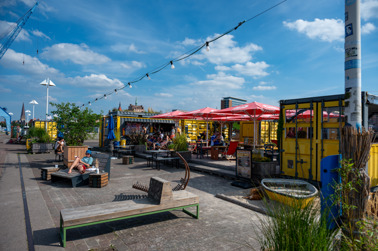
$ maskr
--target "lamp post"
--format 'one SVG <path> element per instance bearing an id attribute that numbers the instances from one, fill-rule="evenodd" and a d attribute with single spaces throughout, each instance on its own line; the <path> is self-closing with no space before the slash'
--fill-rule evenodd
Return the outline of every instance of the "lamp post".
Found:
<path id="1" fill-rule="evenodd" d="M 39 103 L 35 100 L 33 100 L 30 102 L 28 103 L 33 105 L 33 122 L 34 120 L 34 106 L 38 104 Z"/>
<path id="2" fill-rule="evenodd" d="M 48 94 L 49 86 L 57 86 L 48 78 L 46 79 L 39 84 L 41 85 L 45 85 L 47 89 L 46 107 L 46 114 L 45 129 L 47 132 L 47 125 L 48 109 Z"/>
<path id="3" fill-rule="evenodd" d="M 30 117 L 31 111 L 30 110 L 26 110 L 25 112 L 27 116 L 26 125 L 28 128 L 29 119 L 29 115 Z"/>

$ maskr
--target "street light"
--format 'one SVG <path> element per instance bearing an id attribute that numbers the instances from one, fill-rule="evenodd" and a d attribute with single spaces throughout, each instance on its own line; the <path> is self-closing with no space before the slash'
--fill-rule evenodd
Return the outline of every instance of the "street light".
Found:
<path id="1" fill-rule="evenodd" d="M 33 122 L 34 120 L 34 106 L 38 104 L 39 103 L 35 100 L 33 100 L 30 102 L 28 103 L 33 105 Z"/>
<path id="2" fill-rule="evenodd" d="M 25 112 L 27 116 L 27 118 L 26 122 L 27 120 L 26 125 L 28 126 L 29 121 L 29 117 L 31 113 L 31 111 L 30 110 L 26 110 Z"/>
<path id="3" fill-rule="evenodd" d="M 46 79 L 39 84 L 41 85 L 45 85 L 47 87 L 47 91 L 46 106 L 46 116 L 45 129 L 47 132 L 47 125 L 48 109 L 48 94 L 49 86 L 57 86 L 48 78 Z"/>

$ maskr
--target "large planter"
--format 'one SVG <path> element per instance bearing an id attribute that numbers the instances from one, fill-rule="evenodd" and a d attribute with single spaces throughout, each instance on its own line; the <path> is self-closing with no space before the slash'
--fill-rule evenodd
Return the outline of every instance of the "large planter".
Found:
<path id="1" fill-rule="evenodd" d="M 33 154 L 36 153 L 47 153 L 52 152 L 54 148 L 54 144 L 52 143 L 33 143 L 31 146 L 31 151 Z"/>
<path id="2" fill-rule="evenodd" d="M 187 161 L 191 160 L 191 151 L 178 151 L 178 154 L 179 152 L 181 156 Z"/>
<path id="3" fill-rule="evenodd" d="M 280 170 L 279 163 L 277 162 L 258 162 L 252 161 L 252 179 L 260 179 L 265 178 L 274 177 L 280 174 Z"/>
<path id="4" fill-rule="evenodd" d="M 87 145 L 83 146 L 69 146 L 65 145 L 63 146 L 64 152 L 63 162 L 65 166 L 70 167 L 70 166 L 73 162 L 75 158 L 75 156 L 77 156 L 81 158 L 85 157 L 85 153 L 88 149 L 88 147 Z"/>

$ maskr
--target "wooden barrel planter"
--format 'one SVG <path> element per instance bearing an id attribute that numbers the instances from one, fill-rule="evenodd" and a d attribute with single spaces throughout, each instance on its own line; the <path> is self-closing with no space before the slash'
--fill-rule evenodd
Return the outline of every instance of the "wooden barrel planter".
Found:
<path id="1" fill-rule="evenodd" d="M 88 146 L 70 146 L 64 145 L 63 150 L 64 148 L 63 161 L 64 165 L 68 167 L 72 164 L 75 158 L 75 156 L 77 156 L 81 158 L 85 157 L 85 153 L 88 149 Z"/>

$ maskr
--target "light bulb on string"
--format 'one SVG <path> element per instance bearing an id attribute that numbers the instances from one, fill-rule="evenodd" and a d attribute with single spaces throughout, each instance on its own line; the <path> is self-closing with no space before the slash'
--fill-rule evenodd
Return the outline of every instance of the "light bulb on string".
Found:
<path id="1" fill-rule="evenodd" d="M 104 99 L 107 99 L 107 95 L 105 93 L 104 95 Z"/>
<path id="2" fill-rule="evenodd" d="M 119 93 L 117 91 L 117 89 L 114 90 L 115 94 Z"/>
<path id="3" fill-rule="evenodd" d="M 132 86 L 130 82 L 128 84 L 129 88 L 132 88 Z"/>
<path id="4" fill-rule="evenodd" d="M 210 51 L 209 42 L 206 42 L 206 51 Z"/>
<path id="5" fill-rule="evenodd" d="M 95 101 L 96 103 L 98 100 L 98 98 L 96 98 Z"/>
<path id="6" fill-rule="evenodd" d="M 89 106 L 91 106 L 91 102 L 88 102 Z"/>
<path id="7" fill-rule="evenodd" d="M 176 68 L 175 67 L 172 60 L 171 62 L 170 60 L 171 68 L 172 69 Z"/>
<path id="8" fill-rule="evenodd" d="M 148 80 L 152 80 L 151 79 L 148 73 L 146 75 L 148 79 Z"/>

